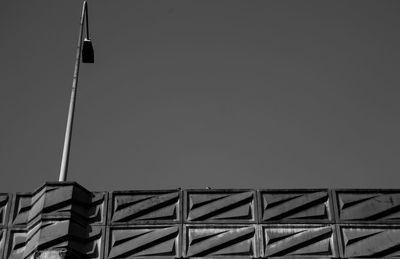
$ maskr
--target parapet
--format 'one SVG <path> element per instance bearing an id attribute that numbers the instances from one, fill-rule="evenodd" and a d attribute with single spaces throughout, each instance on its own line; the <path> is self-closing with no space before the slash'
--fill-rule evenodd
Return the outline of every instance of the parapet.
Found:
<path id="1" fill-rule="evenodd" d="M 106 192 L 91 192 L 74 182 L 48 182 L 32 193 L 0 194 L 0 258 L 8 259 L 81 258 L 100 259 L 133 258 L 151 259 L 194 258 L 285 258 L 289 259 L 338 258 L 400 258 L 400 190 L 386 189 L 235 189 L 137 190 Z"/>

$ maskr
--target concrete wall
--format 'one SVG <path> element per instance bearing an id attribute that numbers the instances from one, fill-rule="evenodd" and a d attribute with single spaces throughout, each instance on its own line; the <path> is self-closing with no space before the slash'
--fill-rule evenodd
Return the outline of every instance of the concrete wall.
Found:
<path id="1" fill-rule="evenodd" d="M 0 258 L 8 259 L 37 258 L 155 258 L 207 257 L 212 258 L 260 258 L 275 257 L 298 258 L 365 258 L 400 257 L 400 190 L 357 190 L 345 189 L 329 190 L 325 189 L 305 190 L 238 190 L 178 190 L 90 192 L 75 182 L 47 183 L 32 193 L 0 194 Z"/>

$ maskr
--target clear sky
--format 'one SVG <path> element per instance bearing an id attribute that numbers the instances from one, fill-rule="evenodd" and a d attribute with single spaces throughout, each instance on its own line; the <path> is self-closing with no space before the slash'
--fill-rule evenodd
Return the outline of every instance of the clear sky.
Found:
<path id="1" fill-rule="evenodd" d="M 90 28 L 95 50 L 95 64 L 81 66 L 68 180 L 78 182 L 91 190 L 108 190 L 182 188 L 332 188 L 399 188 L 400 124 L 400 1 L 211 1 L 89 1 Z M 17 1 L 2 1 L 0 11 L 0 88 L 0 192 L 32 191 L 46 181 L 57 181 L 63 144 L 81 10 L 81 1 Z"/>

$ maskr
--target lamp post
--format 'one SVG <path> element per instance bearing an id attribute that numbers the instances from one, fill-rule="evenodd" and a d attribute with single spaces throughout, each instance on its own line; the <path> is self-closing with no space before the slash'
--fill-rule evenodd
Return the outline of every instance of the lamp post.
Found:
<path id="1" fill-rule="evenodd" d="M 62 158 L 59 179 L 60 182 L 66 181 L 67 177 L 68 168 L 70 151 L 71 137 L 74 115 L 75 106 L 77 91 L 78 80 L 80 64 L 81 56 L 82 54 L 82 63 L 94 63 L 94 53 L 92 44 L 89 35 L 88 10 L 88 6 L 86 1 L 84 1 L 82 9 L 82 13 L 80 21 L 80 26 L 78 43 L 73 78 L 69 109 L 68 113 L 66 129 Z M 84 41 L 82 36 L 85 22 L 86 22 L 86 36 Z"/>

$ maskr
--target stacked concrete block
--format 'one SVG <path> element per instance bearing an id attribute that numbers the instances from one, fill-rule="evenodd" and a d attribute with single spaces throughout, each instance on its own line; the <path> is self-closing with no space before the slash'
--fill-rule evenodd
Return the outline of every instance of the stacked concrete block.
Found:
<path id="1" fill-rule="evenodd" d="M 293 258 L 314 257 L 318 258 L 322 257 L 327 258 L 336 258 L 339 254 L 337 249 L 336 234 L 334 225 L 304 224 L 278 224 L 274 225 L 261 225 L 261 235 L 262 249 L 261 253 L 263 258 L 276 257 L 289 257 Z"/>
<path id="2" fill-rule="evenodd" d="M 325 258 L 400 258 L 400 190 L 364 190 L 340 189 L 336 190 L 320 189 L 303 190 L 299 189 L 279 190 L 223 189 L 219 190 L 205 189 L 139 191 L 90 192 L 75 182 L 61 183 L 47 183 L 32 193 L 0 194 L 0 258 L 9 259 L 81 258 L 100 259 L 117 259 L 124 258 L 139 259 L 206 258 L 235 259 L 256 258 L 314 259 Z"/>
<path id="3" fill-rule="evenodd" d="M 165 258 L 177 258 L 181 257 L 182 218 L 182 194 L 180 190 L 161 190 L 159 191 L 119 191 L 110 193 L 109 208 L 109 217 L 107 231 L 106 258 L 154 258 L 158 257 Z"/>
<path id="4" fill-rule="evenodd" d="M 111 195 L 109 205 L 109 225 L 124 225 L 139 224 L 143 225 L 150 224 L 176 224 L 181 223 L 181 190 L 166 190 L 164 191 L 122 191 L 112 192 Z"/>
<path id="5" fill-rule="evenodd" d="M 17 193 L 14 197 L 13 203 L 7 227 L 7 239 L 3 254 L 3 258 L 17 259 L 36 258 L 48 257 L 49 253 L 57 252 L 60 257 L 67 258 L 103 258 L 103 251 L 105 234 L 106 210 L 107 193 L 93 193 L 88 191 L 81 186 L 75 183 L 47 183 L 32 193 Z"/>
<path id="6" fill-rule="evenodd" d="M 333 203 L 331 197 L 330 191 L 326 189 L 316 189 L 312 190 L 259 190 L 259 212 L 261 255 L 264 258 L 272 257 L 311 258 L 335 258 L 339 256 L 337 244 L 336 231 L 334 223 Z"/>
<path id="7" fill-rule="evenodd" d="M 183 256 L 188 257 L 245 257 L 250 258 L 259 256 L 258 250 L 258 236 L 256 208 L 256 192 L 253 190 L 184 190 L 184 217 Z"/>
<path id="8" fill-rule="evenodd" d="M 4 252 L 4 250 L 6 243 L 7 228 L 8 220 L 8 215 L 10 210 L 11 202 L 11 196 L 8 194 L 0 194 L 0 258 Z"/>
<path id="9" fill-rule="evenodd" d="M 180 225 L 135 225 L 137 226 L 109 227 L 108 237 L 108 241 L 106 245 L 106 258 L 147 258 L 151 257 L 174 258 L 180 257 L 181 237 L 181 230 Z"/>
<path id="10" fill-rule="evenodd" d="M 334 190 L 333 195 L 336 207 L 335 212 L 339 239 L 340 257 L 346 257 L 381 258 L 385 257 L 392 258 L 396 258 L 400 257 L 400 190 L 369 190 Z"/>

